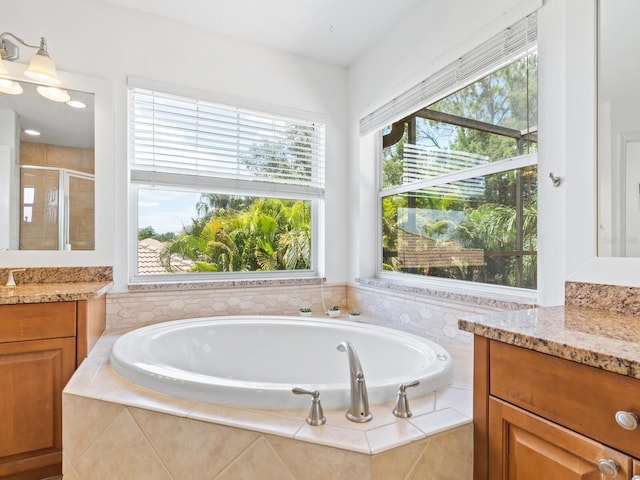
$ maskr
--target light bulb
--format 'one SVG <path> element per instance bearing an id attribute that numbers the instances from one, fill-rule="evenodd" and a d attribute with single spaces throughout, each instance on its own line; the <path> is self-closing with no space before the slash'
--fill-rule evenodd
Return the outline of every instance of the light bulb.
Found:
<path id="1" fill-rule="evenodd" d="M 70 98 L 69 94 L 64 90 L 56 87 L 42 86 L 38 86 L 37 89 L 38 93 L 44 97 L 50 100 L 58 102 L 69 102 Z"/>
<path id="2" fill-rule="evenodd" d="M 12 95 L 18 95 L 22 93 L 23 89 L 21 85 L 17 82 L 8 79 L 0 78 L 0 92 Z"/>

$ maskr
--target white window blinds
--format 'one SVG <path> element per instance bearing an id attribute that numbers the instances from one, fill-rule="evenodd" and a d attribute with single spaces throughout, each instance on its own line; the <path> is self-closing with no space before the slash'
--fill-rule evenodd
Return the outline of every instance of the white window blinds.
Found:
<path id="1" fill-rule="evenodd" d="M 537 39 L 537 18 L 535 12 L 508 28 L 501 34 L 497 35 L 474 49 L 446 67 L 432 75 L 386 104 L 362 118 L 360 122 L 360 134 L 366 134 L 382 128 L 407 115 L 440 99 L 445 97 L 514 61 L 536 47 Z"/>
<path id="2" fill-rule="evenodd" d="M 258 192 L 274 191 L 296 195 L 322 195 L 324 188 L 324 125 L 304 120 L 299 120 L 138 88 L 131 88 L 129 92 L 129 157 L 132 182 L 182 186 L 192 188 L 217 188 Z"/>

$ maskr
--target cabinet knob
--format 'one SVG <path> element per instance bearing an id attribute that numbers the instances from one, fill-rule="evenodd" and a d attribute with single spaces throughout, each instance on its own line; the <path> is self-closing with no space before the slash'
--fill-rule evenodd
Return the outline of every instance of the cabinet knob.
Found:
<path id="1" fill-rule="evenodd" d="M 619 472 L 620 467 L 617 462 L 611 459 L 600 459 L 598 462 L 598 467 L 601 473 L 606 477 L 612 478 L 617 476 Z"/>
<path id="2" fill-rule="evenodd" d="M 633 480 L 640 480 L 640 475 L 635 475 L 630 479 Z"/>
<path id="3" fill-rule="evenodd" d="M 638 426 L 638 416 L 632 412 L 618 411 L 615 415 L 615 419 L 619 426 L 627 430 L 635 430 Z"/>

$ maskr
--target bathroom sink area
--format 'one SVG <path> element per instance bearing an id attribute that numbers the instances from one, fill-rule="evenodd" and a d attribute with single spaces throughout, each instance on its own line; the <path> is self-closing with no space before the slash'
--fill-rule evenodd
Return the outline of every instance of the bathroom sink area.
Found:
<path id="1" fill-rule="evenodd" d="M 85 281 L 94 278 L 102 278 L 90 267 L 85 277 L 79 268 L 0 269 L 0 362 L 3 366 L 3 375 L 0 379 L 0 389 L 3 393 L 3 409 L 2 416 L 6 440 L 0 450 L 0 477 L 18 477 L 27 480 L 46 478 L 60 474 L 62 470 L 62 390 L 77 368 L 96 344 L 106 325 L 106 293 L 111 285 L 110 268 L 104 267 L 103 281 Z M 9 275 L 9 271 L 22 273 L 23 277 Z M 60 278 L 80 280 L 60 283 Z M 25 416 L 29 421 L 12 421 Z"/>

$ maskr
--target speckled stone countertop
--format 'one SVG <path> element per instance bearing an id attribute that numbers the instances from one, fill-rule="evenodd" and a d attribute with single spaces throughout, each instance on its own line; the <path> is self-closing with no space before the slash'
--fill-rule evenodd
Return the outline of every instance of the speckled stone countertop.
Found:
<path id="1" fill-rule="evenodd" d="M 460 329 L 480 336 L 544 353 L 616 373 L 640 379 L 640 317 L 629 314 L 624 314 L 597 309 L 569 306 L 560 306 L 471 316 L 458 320 Z"/>
<path id="2" fill-rule="evenodd" d="M 88 300 L 99 297 L 106 293 L 114 283 L 109 282 L 83 282 L 49 283 L 19 284 L 15 287 L 10 287 L 0 286 L 0 305 L 55 302 L 68 301 Z"/>

